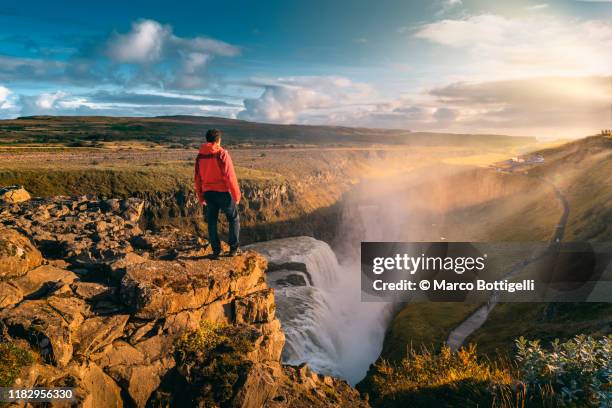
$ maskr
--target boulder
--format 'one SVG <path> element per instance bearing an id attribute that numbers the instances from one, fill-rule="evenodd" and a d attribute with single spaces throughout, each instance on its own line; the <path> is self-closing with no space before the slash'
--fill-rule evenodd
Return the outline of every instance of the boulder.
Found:
<path id="1" fill-rule="evenodd" d="M 141 215 L 144 208 L 144 201 L 140 199 L 134 198 L 128 198 L 128 199 L 120 201 L 119 206 L 122 211 L 122 215 L 124 219 L 128 221 L 133 223 L 138 221 Z"/>
<path id="2" fill-rule="evenodd" d="M 0 310 L 16 304 L 26 297 L 37 296 L 41 296 L 48 292 L 55 291 L 62 285 L 71 283 L 78 277 L 72 272 L 49 265 L 42 265 L 17 278 L 12 279 L 9 281 L 0 281 Z"/>
<path id="3" fill-rule="evenodd" d="M 114 315 L 101 317 L 98 316 L 87 319 L 82 323 L 73 339 L 74 343 L 74 354 L 79 355 L 88 356 L 93 353 L 112 343 L 116 339 L 123 335 L 123 330 L 129 318 L 129 315 Z"/>
<path id="4" fill-rule="evenodd" d="M 120 203 L 118 199 L 108 199 L 106 200 L 102 200 L 100 203 L 100 209 L 105 212 L 118 212 L 120 208 Z"/>
<path id="5" fill-rule="evenodd" d="M 20 288 L 10 282 L 0 281 L 0 309 L 6 308 L 18 303 L 23 299 L 24 295 Z"/>
<path id="6" fill-rule="evenodd" d="M 265 286 L 263 275 L 266 265 L 265 259 L 254 252 L 247 252 L 245 255 L 217 260 L 203 260 L 178 262 L 170 261 L 149 261 L 128 267 L 125 275 L 121 282 L 120 295 L 123 302 L 138 318 L 153 319 L 190 309 L 197 309 L 229 295 L 244 296 Z"/>
<path id="7" fill-rule="evenodd" d="M 266 323 L 272 321 L 274 318 L 275 311 L 274 290 L 270 288 L 257 292 L 253 293 L 245 297 L 234 300 L 234 305 L 235 319 L 236 323 L 244 323 L 248 324 L 253 323 Z"/>
<path id="8" fill-rule="evenodd" d="M 43 300 L 32 300 L 24 301 L 15 307 L 0 311 L 0 320 L 8 329 L 9 333 L 15 333 L 31 342 L 37 348 L 44 359 L 60 367 L 66 366 L 72 357 L 73 351 L 72 341 L 73 335 L 82 322 L 86 307 L 79 299 L 53 296 Z"/>
<path id="9" fill-rule="evenodd" d="M 107 285 L 102 283 L 90 282 L 84 282 L 79 281 L 72 283 L 71 287 L 75 294 L 79 297 L 90 302 L 98 300 L 109 300 L 113 298 L 116 288 Z"/>
<path id="10" fill-rule="evenodd" d="M 167 359 L 155 361 L 151 362 L 144 353 L 126 342 L 118 340 L 104 352 L 94 357 L 109 375 L 117 382 L 130 398 L 136 407 L 144 407 L 152 393 L 158 388 L 161 383 L 161 377 L 167 373 L 174 365 L 173 360 Z"/>
<path id="11" fill-rule="evenodd" d="M 81 365 L 75 365 L 70 368 L 70 373 L 79 380 L 75 393 L 78 399 L 78 406 L 84 408 L 96 408 L 100 407 L 111 408 L 119 408 L 123 407 L 123 401 L 120 388 L 111 377 L 106 374 L 101 368 L 94 363 L 87 362 Z"/>
<path id="12" fill-rule="evenodd" d="M 130 265 L 134 265 L 142 263 L 147 261 L 147 258 L 144 257 L 132 252 L 129 252 L 114 259 L 108 263 L 108 267 L 111 280 L 119 282 L 123 277 L 125 273 L 126 268 Z"/>
<path id="13" fill-rule="evenodd" d="M 129 367 L 137 365 L 145 364 L 145 357 L 143 353 L 130 344 L 122 340 L 115 340 L 112 344 L 95 354 L 92 354 L 91 359 L 103 368 L 108 371 L 113 368 L 119 367 L 120 368 L 114 371 L 121 371 L 120 367 Z"/>
<path id="14" fill-rule="evenodd" d="M 266 406 L 266 401 L 270 400 L 274 397 L 278 387 L 278 382 L 274 372 L 271 368 L 263 366 L 257 366 L 248 370 L 243 384 L 232 401 L 232 406 L 243 408 L 258 408 Z"/>
<path id="15" fill-rule="evenodd" d="M 18 287 L 23 293 L 25 297 L 32 295 L 45 290 L 47 288 L 56 287 L 62 284 L 67 284 L 69 285 L 77 279 L 77 275 L 70 271 L 49 265 L 42 265 L 30 271 L 25 275 L 13 280 L 14 285 Z"/>
<path id="16" fill-rule="evenodd" d="M 251 354 L 251 358 L 256 361 L 267 362 L 276 362 L 280 361 L 285 341 L 285 335 L 281 328 L 281 323 L 277 318 L 268 323 L 260 324 L 256 324 L 255 326 L 262 334 L 262 336 L 256 340 L 254 351 Z"/>
<path id="17" fill-rule="evenodd" d="M 32 199 L 30 195 L 23 187 L 16 185 L 11 186 L 0 188 L 0 201 L 8 204 L 12 204 L 19 203 Z"/>
<path id="18" fill-rule="evenodd" d="M 35 248 L 30 240 L 15 230 L 9 229 L 0 229 L 0 280 L 24 275 L 30 270 L 40 265 L 43 259 L 41 253 Z"/>
<path id="19" fill-rule="evenodd" d="M 63 369 L 59 369 L 47 364 L 40 364 L 36 363 L 23 370 L 22 374 L 15 383 L 15 387 L 24 388 L 38 387 L 51 388 L 69 387 L 73 389 L 73 399 L 64 403 L 54 403 L 50 406 L 74 406 L 92 408 L 103 407 L 116 408 L 123 407 L 123 401 L 121 397 L 121 390 L 115 382 L 95 363 L 89 362 L 78 363 L 74 362 Z"/>
<path id="20" fill-rule="evenodd" d="M 144 408 L 150 396 L 159 386 L 161 382 L 161 377 L 170 369 L 157 362 L 151 365 L 143 365 L 130 367 L 126 372 L 127 376 L 125 380 L 126 384 L 125 390 L 132 400 L 137 408 Z"/>

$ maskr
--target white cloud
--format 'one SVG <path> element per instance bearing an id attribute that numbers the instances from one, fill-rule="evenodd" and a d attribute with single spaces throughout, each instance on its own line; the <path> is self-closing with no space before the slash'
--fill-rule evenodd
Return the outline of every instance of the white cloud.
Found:
<path id="1" fill-rule="evenodd" d="M 586 21 L 561 19 L 540 14 L 519 18 L 512 18 L 491 14 L 482 14 L 459 19 L 447 19 L 423 25 L 415 32 L 414 36 L 453 50 L 457 51 L 453 72 L 460 73 L 467 79 L 494 80 L 494 79 L 559 75 L 593 75 L 609 73 L 612 67 L 612 49 L 609 45 L 612 41 L 612 23 L 595 20 Z"/>
<path id="2" fill-rule="evenodd" d="M 0 109 L 4 109 L 7 104 L 9 103 L 8 98 L 11 93 L 11 91 L 7 88 L 3 86 L 0 86 Z"/>
<path id="3" fill-rule="evenodd" d="M 304 110 L 297 118 L 303 123 L 317 123 L 341 125 L 409 129 L 413 130 L 444 131 L 463 133 L 492 133 L 518 135 L 533 135 L 541 138 L 578 137 L 589 135 L 604 127 L 610 127 L 610 104 L 612 100 L 611 76 L 594 76 L 589 77 L 546 77 L 470 83 L 462 82 L 439 87 L 425 94 L 373 103 L 371 97 L 364 98 L 361 103 L 349 106 L 345 109 L 327 110 Z M 282 111 L 282 103 L 278 104 L 277 110 Z"/>
<path id="4" fill-rule="evenodd" d="M 41 109 L 46 110 L 54 109 L 58 103 L 61 103 L 62 99 L 68 95 L 62 91 L 58 91 L 53 93 L 44 93 L 40 95 L 36 98 L 34 103 L 37 107 Z"/>
<path id="5" fill-rule="evenodd" d="M 611 76 L 595 76 L 591 77 L 547 77 L 478 83 L 458 83 L 432 90 L 431 94 L 436 97 L 439 104 L 451 107 L 461 114 L 455 123 L 456 128 L 471 129 L 482 132 L 494 131 L 515 134 L 531 134 L 542 137 L 551 136 L 584 136 L 593 132 L 600 128 L 609 126 L 610 119 L 610 104 L 612 100 Z"/>
<path id="6" fill-rule="evenodd" d="M 372 93 L 371 88 L 365 84 L 353 82 L 347 78 L 334 76 L 317 76 L 313 77 L 300 77 L 282 78 L 262 84 L 264 90 L 259 98 L 248 98 L 244 100 L 245 109 L 238 114 L 238 118 L 248 120 L 281 123 L 307 123 L 310 118 L 323 114 L 331 114 L 330 110 L 337 110 L 352 104 L 363 103 Z"/>
<path id="7" fill-rule="evenodd" d="M 161 85 L 166 88 L 174 89 L 196 89 L 204 86 L 207 78 L 206 70 L 211 59 L 216 56 L 230 57 L 239 54 L 240 48 L 215 39 L 199 36 L 191 38 L 179 37 L 173 34 L 173 28 L 153 20 L 138 20 L 132 24 L 131 31 L 125 34 L 116 33 L 112 35 L 107 44 L 106 55 L 117 64 L 130 64 L 137 67 L 136 73 L 128 76 L 128 81 Z"/>
<path id="8" fill-rule="evenodd" d="M 530 6 L 529 5 L 526 9 L 531 11 L 535 11 L 547 9 L 549 8 L 549 4 L 545 3 L 540 3 L 542 4 L 537 4 Z"/>
<path id="9" fill-rule="evenodd" d="M 111 111 L 98 104 L 89 102 L 86 98 L 72 95 L 63 91 L 56 91 L 54 92 L 43 93 L 36 95 L 20 95 L 18 99 L 18 111 L 21 116 L 40 115 L 68 115 L 91 114 L 95 111 L 100 114 L 107 114 Z"/>
<path id="10" fill-rule="evenodd" d="M 205 37 L 183 38 L 175 36 L 170 25 L 162 25 L 158 22 L 153 20 L 140 20 L 132 23 L 132 30 L 126 34 L 115 33 L 110 39 L 108 45 L 108 55 L 117 62 L 136 63 L 144 64 L 156 62 L 170 54 L 180 54 L 186 58 L 186 64 L 192 63 L 195 55 L 201 59 L 211 55 L 234 56 L 239 53 L 239 48 L 221 41 Z"/>
<path id="11" fill-rule="evenodd" d="M 142 20 L 132 24 L 132 31 L 126 34 L 115 34 L 109 44 L 109 53 L 110 57 L 117 61 L 122 62 L 147 63 L 159 60 L 164 43 L 171 34 L 171 29 L 167 26 L 163 26 L 156 21 L 148 20 Z"/>

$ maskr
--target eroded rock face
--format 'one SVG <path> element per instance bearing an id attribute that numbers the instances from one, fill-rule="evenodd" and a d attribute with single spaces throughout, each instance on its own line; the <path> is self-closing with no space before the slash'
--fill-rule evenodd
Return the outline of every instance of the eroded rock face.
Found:
<path id="1" fill-rule="evenodd" d="M 211 250 L 206 240 L 168 228 L 155 232 L 140 230 L 137 223 L 144 206 L 140 199 L 92 201 L 86 197 L 56 197 L 47 200 L 34 199 L 18 204 L 0 205 L 0 243 L 9 243 L 0 248 L 0 340 L 24 344 L 41 357 L 23 370 L 17 381 L 20 386 L 75 387 L 78 406 L 101 407 L 196 406 L 203 403 L 231 407 L 305 407 L 366 406 L 355 391 L 343 382 L 311 373 L 307 367 L 296 368 L 284 367 L 280 363 L 285 337 L 275 313 L 274 291 L 265 283 L 266 259 L 252 250 L 234 258 L 206 259 Z M 188 355 L 178 354 L 177 346 L 205 323 L 217 328 L 218 342 L 213 348 L 195 347 Z"/>
<path id="2" fill-rule="evenodd" d="M 150 319 L 187 310 L 198 309 L 230 294 L 234 296 L 244 296 L 265 283 L 263 277 L 266 265 L 265 259 L 252 251 L 242 256 L 211 261 L 207 259 L 184 261 L 150 261 L 128 266 L 120 288 L 121 299 L 136 317 Z"/>
<path id="3" fill-rule="evenodd" d="M 70 362 L 73 352 L 73 337 L 84 319 L 84 314 L 87 314 L 86 305 L 77 298 L 71 298 L 51 296 L 45 299 L 23 301 L 13 308 L 5 309 L 0 312 L 0 320 L 8 329 L 9 333 L 22 338 L 28 339 L 34 346 L 38 348 L 43 359 L 60 367 L 64 367 Z"/>

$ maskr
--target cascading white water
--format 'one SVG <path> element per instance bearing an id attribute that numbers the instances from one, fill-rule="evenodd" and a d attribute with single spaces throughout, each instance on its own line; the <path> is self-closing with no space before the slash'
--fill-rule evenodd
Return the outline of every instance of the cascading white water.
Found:
<path id="1" fill-rule="evenodd" d="M 247 247 L 263 254 L 271 264 L 280 265 L 302 264 L 307 272 L 285 269 L 268 272 L 268 281 L 275 289 L 277 312 L 286 336 L 286 343 L 283 353 L 283 362 L 290 364 L 299 364 L 307 361 L 315 371 L 340 376 L 342 372 L 337 365 L 340 351 L 340 341 L 334 307 L 328 292 L 337 285 L 340 269 L 335 255 L 327 243 L 309 237 L 293 237 L 254 244 Z"/>
<path id="2" fill-rule="evenodd" d="M 328 244 L 310 237 L 294 237 L 258 243 L 249 247 L 265 255 L 271 263 L 277 265 L 296 263 L 305 265 L 307 272 L 284 269 L 268 272 L 268 281 L 276 290 L 277 311 L 286 335 L 286 344 L 283 353 L 283 362 L 290 364 L 299 364 L 306 361 L 316 372 L 342 377 L 354 384 L 364 376 L 369 366 L 379 355 L 388 318 L 389 306 L 382 303 L 362 303 L 360 288 L 360 265 L 358 259 L 348 259 L 340 265 Z"/>

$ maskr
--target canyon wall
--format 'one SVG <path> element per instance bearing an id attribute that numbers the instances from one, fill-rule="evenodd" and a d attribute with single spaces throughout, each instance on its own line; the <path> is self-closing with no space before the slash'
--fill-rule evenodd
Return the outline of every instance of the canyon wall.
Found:
<path id="1" fill-rule="evenodd" d="M 211 250 L 206 241 L 176 229 L 165 228 L 155 233 L 141 231 L 137 223 L 146 205 L 138 199 L 96 201 L 85 198 L 58 197 L 0 206 L 0 246 L 0 334 L 4 357 L 13 358 L 20 364 L 0 367 L 0 379 L 11 382 L 2 386 L 35 387 L 70 387 L 75 389 L 75 403 L 85 407 L 210 406 L 233 407 L 297 407 L 368 406 L 345 381 L 313 373 L 308 366 L 284 366 L 279 362 L 285 338 L 275 311 L 274 290 L 265 282 L 266 260 L 253 250 L 232 258 L 206 259 Z"/>

